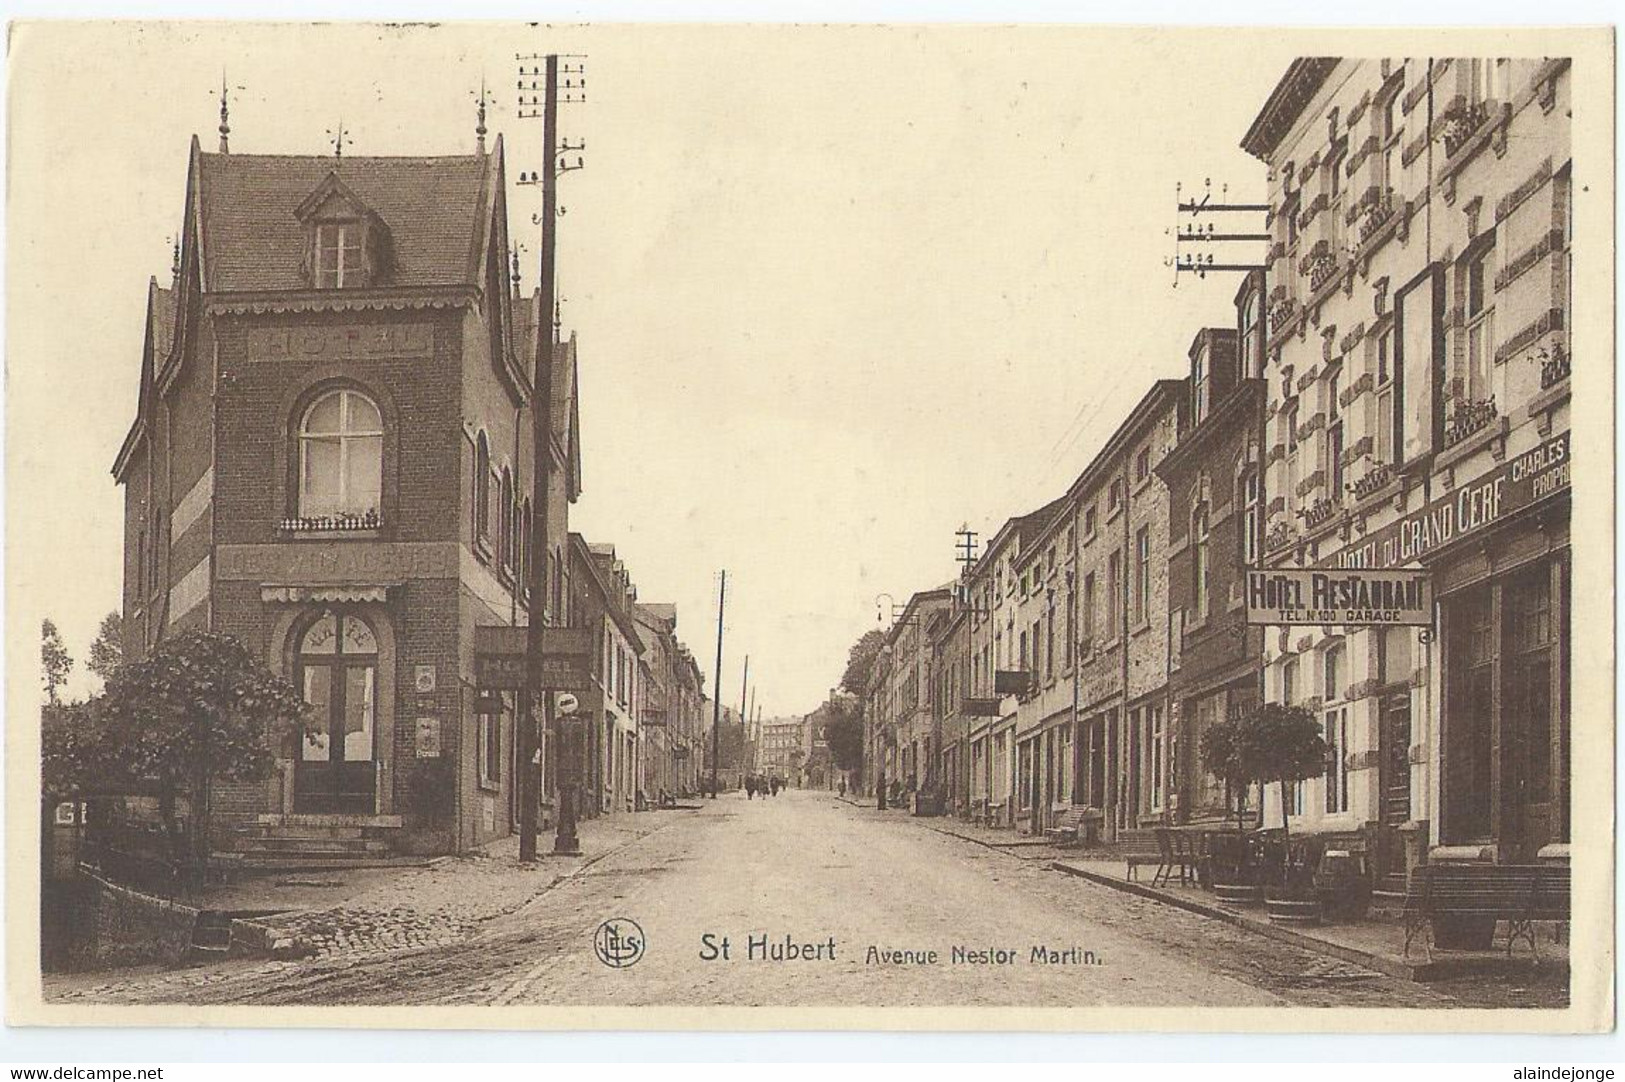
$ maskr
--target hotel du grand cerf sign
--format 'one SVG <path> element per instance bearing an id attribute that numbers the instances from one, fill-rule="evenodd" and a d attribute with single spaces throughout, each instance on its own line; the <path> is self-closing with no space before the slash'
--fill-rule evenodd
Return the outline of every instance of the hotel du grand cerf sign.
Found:
<path id="1" fill-rule="evenodd" d="M 1248 569 L 1246 597 L 1249 624 L 1278 625 L 1313 624 L 1431 626 L 1433 601 L 1429 572 L 1415 566 L 1440 549 L 1501 523 L 1516 513 L 1570 488 L 1570 435 L 1564 432 L 1333 554 L 1328 566 L 1312 568 Z"/>

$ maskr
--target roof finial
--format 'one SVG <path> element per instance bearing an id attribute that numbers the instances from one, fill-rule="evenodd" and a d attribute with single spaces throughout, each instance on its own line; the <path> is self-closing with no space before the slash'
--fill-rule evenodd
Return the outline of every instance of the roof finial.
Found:
<path id="1" fill-rule="evenodd" d="M 511 259 L 511 281 L 514 300 L 518 300 L 521 296 L 520 246 L 516 245 L 512 248 Z"/>
<path id="2" fill-rule="evenodd" d="M 229 154 L 229 135 L 230 131 L 228 114 L 229 112 L 227 82 L 225 69 L 223 67 L 220 96 L 219 152 L 223 154 Z"/>
<path id="3" fill-rule="evenodd" d="M 562 319 L 562 308 L 561 301 L 556 300 L 553 322 L 553 339 L 555 344 L 561 341 Z"/>
<path id="4" fill-rule="evenodd" d="M 486 120 L 486 110 L 488 98 L 486 85 L 483 75 L 478 103 L 476 133 L 477 139 L 477 152 L 485 153 L 485 138 L 487 133 Z"/>
<path id="5" fill-rule="evenodd" d="M 178 234 L 173 242 L 172 253 L 172 285 L 178 285 L 181 275 L 181 241 Z"/>
<path id="6" fill-rule="evenodd" d="M 342 160 L 343 145 L 354 143 L 349 138 L 341 117 L 336 130 L 328 128 L 327 133 L 331 139 L 335 150 L 335 159 Z"/>

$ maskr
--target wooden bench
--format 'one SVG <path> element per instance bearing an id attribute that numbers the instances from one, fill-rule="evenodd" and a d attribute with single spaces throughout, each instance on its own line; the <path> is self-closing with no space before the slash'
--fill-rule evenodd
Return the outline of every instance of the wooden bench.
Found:
<path id="1" fill-rule="evenodd" d="M 1414 939 L 1427 928 L 1427 949 L 1430 962 L 1435 948 L 1434 921 L 1440 917 L 1508 923 L 1506 950 L 1509 958 L 1518 939 L 1527 941 L 1537 962 L 1539 958 L 1535 929 L 1535 921 L 1567 922 L 1570 918 L 1570 869 L 1563 865 L 1512 865 L 1466 862 L 1425 865 L 1414 870 L 1408 885 L 1403 909 L 1406 933 L 1404 952 L 1408 957 Z M 1490 943 L 1493 947 L 1495 925 L 1490 926 Z"/>
<path id="2" fill-rule="evenodd" d="M 1153 884 L 1162 874 L 1166 865 L 1164 852 L 1152 830 L 1122 831 L 1117 838 L 1117 845 L 1126 863 L 1125 879 L 1136 880 L 1138 868 L 1143 865 L 1154 866 Z"/>

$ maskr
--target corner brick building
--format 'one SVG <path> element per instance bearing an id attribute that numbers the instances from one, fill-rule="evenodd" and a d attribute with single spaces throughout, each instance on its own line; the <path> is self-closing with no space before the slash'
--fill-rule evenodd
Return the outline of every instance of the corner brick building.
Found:
<path id="1" fill-rule="evenodd" d="M 532 609 L 550 623 L 565 623 L 567 511 L 580 492 L 574 340 L 538 351 L 539 334 L 554 339 L 534 296 L 524 297 L 510 272 L 502 141 L 487 152 L 482 136 L 475 154 L 443 157 L 304 157 L 205 153 L 192 140 L 183 227 L 170 289 L 151 283 L 137 416 L 113 469 L 126 494 L 124 595 L 128 656 L 140 656 L 164 636 L 193 625 L 235 635 L 297 685 L 316 709 L 320 731 L 287 742 L 269 782 L 216 786 L 212 803 L 223 846 L 286 849 L 313 838 L 378 851 L 457 852 L 509 832 L 517 817 L 514 693 L 477 702 L 474 677 L 475 627 L 525 624 Z M 541 539 L 531 537 L 532 420 L 541 400 L 537 378 L 551 381 L 553 469 Z M 534 558 L 547 560 L 547 596 L 530 597 L 527 569 Z"/>

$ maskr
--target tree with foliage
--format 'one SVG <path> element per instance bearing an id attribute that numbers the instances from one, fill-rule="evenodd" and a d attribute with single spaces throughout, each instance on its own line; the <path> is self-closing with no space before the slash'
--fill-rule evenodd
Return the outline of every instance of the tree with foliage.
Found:
<path id="1" fill-rule="evenodd" d="M 825 729 L 825 738 L 835 767 L 846 772 L 861 768 L 863 753 L 863 725 L 855 700 L 848 698 L 834 698 L 827 703 L 832 716 Z"/>
<path id="2" fill-rule="evenodd" d="M 57 628 L 53 621 L 47 618 L 42 623 L 42 666 L 43 686 L 50 704 L 58 704 L 60 700 L 60 690 L 67 681 L 74 663 L 67 651 Z"/>
<path id="3" fill-rule="evenodd" d="M 50 804 L 73 798 L 95 789 L 116 788 L 119 780 L 129 777 L 111 739 L 104 700 L 96 698 L 85 702 L 47 704 L 42 711 L 42 792 Z"/>
<path id="4" fill-rule="evenodd" d="M 864 633 L 850 649 L 847 663 L 840 682 L 840 687 L 851 694 L 861 696 L 866 688 L 869 678 L 884 642 L 884 636 L 879 630 L 871 630 Z"/>
<path id="5" fill-rule="evenodd" d="M 191 863 L 194 881 L 200 882 L 208 855 L 209 789 L 214 780 L 255 781 L 270 776 L 278 746 L 293 733 L 302 732 L 307 708 L 293 685 L 273 674 L 236 637 L 195 629 L 161 642 L 148 656 L 122 665 L 111 676 L 104 697 L 109 744 L 130 774 L 155 786 L 172 850 L 181 851 L 175 801 L 183 792 L 189 797 L 192 819 Z"/>
<path id="6" fill-rule="evenodd" d="M 123 619 L 120 612 L 114 611 L 107 614 L 100 624 L 96 638 L 91 645 L 86 666 L 88 670 L 102 679 L 105 684 L 123 661 Z"/>
<path id="7" fill-rule="evenodd" d="M 1242 734 L 1235 718 L 1231 717 L 1213 722 L 1202 731 L 1200 742 L 1201 763 L 1206 771 L 1224 782 L 1227 802 L 1232 802 L 1237 818 L 1237 835 L 1245 832 L 1244 811 L 1247 792 L 1255 778 L 1249 773 L 1250 765 L 1242 758 Z"/>
<path id="8" fill-rule="evenodd" d="M 1306 707 L 1271 703 L 1261 703 L 1234 717 L 1230 722 L 1235 731 L 1237 769 L 1262 786 L 1272 782 L 1278 783 L 1282 813 L 1283 847 L 1283 887 L 1289 886 L 1290 856 L 1290 836 L 1287 797 L 1287 785 L 1320 776 L 1325 770 L 1329 748 L 1313 715 Z"/>

